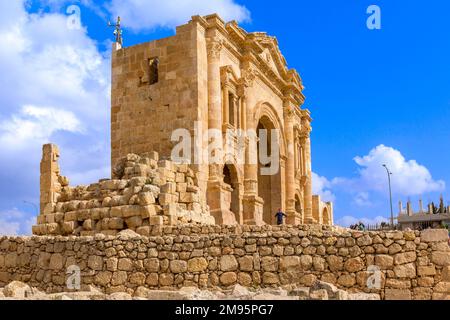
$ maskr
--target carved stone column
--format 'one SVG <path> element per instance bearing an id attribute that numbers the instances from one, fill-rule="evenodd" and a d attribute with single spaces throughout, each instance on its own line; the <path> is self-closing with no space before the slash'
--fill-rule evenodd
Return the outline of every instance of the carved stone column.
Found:
<path id="1" fill-rule="evenodd" d="M 256 77 L 255 73 L 247 63 L 242 73 L 242 77 L 239 81 L 238 94 L 241 100 L 241 129 L 245 130 L 246 134 L 250 133 L 253 136 L 247 136 L 246 140 L 244 174 L 244 194 L 243 198 L 244 220 L 244 224 L 253 225 L 260 225 L 264 224 L 263 219 L 263 206 L 264 202 L 262 198 L 258 196 L 258 175 L 257 136 L 256 131 L 248 132 L 247 129 L 256 129 L 256 125 L 253 118 L 250 114 L 249 98 L 248 91 Z"/>
<path id="2" fill-rule="evenodd" d="M 310 122 L 311 120 L 308 115 L 307 117 L 302 119 L 302 145 L 305 153 L 305 157 L 306 181 L 304 187 L 304 223 L 308 224 L 315 223 L 312 212 L 312 180 L 311 157 L 311 148 L 310 131 L 311 133 Z"/>
<path id="3" fill-rule="evenodd" d="M 300 217 L 296 212 L 295 207 L 295 158 L 294 146 L 295 142 L 294 135 L 294 110 L 295 106 L 292 101 L 288 97 L 284 101 L 284 112 L 285 132 L 285 136 L 287 145 L 286 164 L 286 206 L 287 224 L 298 224 L 301 222 Z"/>
<path id="4" fill-rule="evenodd" d="M 215 37 L 207 42 L 208 66 L 208 129 L 222 130 L 222 115 L 221 92 L 220 56 L 220 54 L 222 47 L 222 42 L 219 38 Z M 209 181 L 220 181 L 220 173 L 218 169 L 218 165 L 210 164 L 210 174 Z"/>
<path id="5" fill-rule="evenodd" d="M 224 104 L 223 109 L 223 122 L 224 124 L 228 124 L 230 122 L 229 119 L 228 108 L 229 110 L 229 90 L 228 85 L 226 82 L 223 86 L 223 100 Z"/>
<path id="6" fill-rule="evenodd" d="M 64 176 L 60 178 L 60 170 L 58 162 L 59 156 L 59 151 L 57 146 L 53 144 L 47 144 L 43 146 L 43 153 L 40 165 L 40 214 L 43 215 L 52 213 L 57 202 L 57 198 L 61 190 L 60 179 L 67 180 Z"/>
<path id="7" fill-rule="evenodd" d="M 222 103 L 220 62 L 220 53 L 222 49 L 222 41 L 216 36 L 208 40 L 207 45 L 208 67 L 208 129 L 219 130 L 221 138 L 223 119 Z M 223 175 L 221 171 L 222 165 L 215 163 L 209 163 L 209 176 L 207 190 L 207 202 L 210 208 L 211 215 L 214 216 L 216 223 L 219 224 L 229 223 L 225 216 L 229 216 L 223 211 L 222 205 L 225 194 L 222 189 L 223 179 Z M 223 142 L 220 147 L 223 147 Z"/>

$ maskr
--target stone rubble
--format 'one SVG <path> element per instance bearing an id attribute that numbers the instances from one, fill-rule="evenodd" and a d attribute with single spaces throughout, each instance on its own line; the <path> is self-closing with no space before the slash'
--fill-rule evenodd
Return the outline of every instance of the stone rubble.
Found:
<path id="1" fill-rule="evenodd" d="M 376 294 L 360 293 L 356 293 L 350 294 L 343 290 L 338 289 L 336 286 L 320 281 L 316 281 L 311 288 L 305 287 L 290 285 L 275 289 L 271 288 L 257 289 L 250 289 L 237 284 L 232 289 L 224 290 L 219 289 L 215 290 L 202 290 L 195 287 L 184 287 L 178 290 L 150 290 L 144 287 L 140 287 L 133 296 L 128 293 L 122 292 L 117 292 L 110 294 L 103 293 L 95 287 L 91 286 L 88 291 L 72 292 L 66 292 L 47 294 L 18 281 L 14 281 L 3 288 L 0 288 L 0 300 L 380 300 L 380 295 Z"/>
<path id="2" fill-rule="evenodd" d="M 142 235 L 149 235 L 151 226 L 186 224 L 197 224 L 210 225 L 215 224 L 215 220 L 210 214 L 209 209 L 199 187 L 198 180 L 193 170 L 186 164 L 176 164 L 167 160 L 159 160 L 159 155 L 155 152 L 147 153 L 141 156 L 132 154 L 120 159 L 113 169 L 112 179 L 103 179 L 88 186 L 82 186 L 70 187 L 68 178 L 61 176 L 58 163 L 59 151 L 55 145 L 45 145 L 41 168 L 49 168 L 41 176 L 41 213 L 37 218 L 37 224 L 32 229 L 34 235 L 63 235 L 92 236 L 96 234 L 115 235 L 122 230 L 128 229 Z"/>

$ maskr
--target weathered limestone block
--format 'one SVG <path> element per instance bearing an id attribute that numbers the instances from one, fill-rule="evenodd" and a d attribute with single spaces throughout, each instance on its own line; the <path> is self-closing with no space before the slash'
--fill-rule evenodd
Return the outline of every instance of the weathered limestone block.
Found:
<path id="1" fill-rule="evenodd" d="M 261 258 L 261 266 L 262 270 L 267 271 L 278 271 L 279 263 L 279 259 L 275 257 L 266 256 L 266 257 Z"/>
<path id="2" fill-rule="evenodd" d="M 439 293 L 443 293 L 450 294 L 450 282 L 446 282 L 442 281 L 437 284 L 436 285 L 433 289 L 433 291 Z"/>
<path id="3" fill-rule="evenodd" d="M 156 202 L 154 195 L 152 192 L 141 192 L 139 195 L 139 204 L 143 206 L 145 206 L 153 204 Z"/>
<path id="4" fill-rule="evenodd" d="M 416 261 L 417 257 L 417 256 L 415 252 L 406 252 L 404 253 L 400 253 L 395 255 L 394 258 L 394 263 L 397 265 L 404 264 Z"/>
<path id="5" fill-rule="evenodd" d="M 169 182 L 161 186 L 161 193 L 175 194 L 177 191 L 177 183 L 173 182 Z"/>
<path id="6" fill-rule="evenodd" d="M 174 194 L 166 193 L 160 193 L 158 200 L 159 204 L 163 206 L 171 204 L 178 202 L 178 196 Z"/>
<path id="7" fill-rule="evenodd" d="M 159 282 L 160 286 L 169 286 L 173 285 L 174 281 L 174 275 L 169 273 L 164 273 L 159 275 Z"/>
<path id="8" fill-rule="evenodd" d="M 111 281 L 113 273 L 109 271 L 102 271 L 95 275 L 94 279 L 94 283 L 101 286 L 107 286 Z"/>
<path id="9" fill-rule="evenodd" d="M 402 280 L 400 279 L 390 278 L 386 280 L 385 285 L 386 287 L 391 288 L 404 289 L 411 288 L 411 280 Z"/>
<path id="10" fill-rule="evenodd" d="M 344 265 L 343 263 L 343 259 L 344 258 L 332 255 L 326 258 L 330 271 L 334 272 L 343 270 Z"/>
<path id="11" fill-rule="evenodd" d="M 107 226 L 106 226 L 102 229 L 107 229 L 120 230 L 124 229 L 124 220 L 121 218 L 114 217 L 107 220 L 108 221 Z"/>
<path id="12" fill-rule="evenodd" d="M 421 241 L 426 242 L 437 242 L 448 241 L 448 231 L 445 229 L 438 229 L 440 230 L 432 229 L 426 229 L 428 230 L 421 231 L 420 235 Z"/>
<path id="13" fill-rule="evenodd" d="M 418 278 L 417 282 L 418 286 L 423 287 L 433 287 L 435 283 L 434 279 L 435 278 L 426 276 L 427 277 L 422 277 Z"/>
<path id="14" fill-rule="evenodd" d="M 158 226 L 163 225 L 164 221 L 162 216 L 151 216 L 149 219 L 149 224 L 152 226 Z"/>
<path id="15" fill-rule="evenodd" d="M 262 278 L 262 282 L 267 285 L 274 285 L 279 283 L 279 278 L 277 274 L 272 272 L 264 272 Z"/>
<path id="16" fill-rule="evenodd" d="M 432 289 L 430 288 L 422 288 L 418 287 L 413 289 L 414 296 L 414 300 L 431 300 L 432 296 Z"/>
<path id="17" fill-rule="evenodd" d="M 64 258 L 61 253 L 56 253 L 51 256 L 49 264 L 49 269 L 54 270 L 60 270 L 63 268 L 64 262 Z"/>
<path id="18" fill-rule="evenodd" d="M 220 267 L 221 271 L 236 271 L 238 268 L 238 263 L 234 255 L 225 255 L 220 258 Z"/>
<path id="19" fill-rule="evenodd" d="M 188 260 L 188 272 L 202 272 L 206 270 L 208 266 L 208 263 L 205 258 L 201 257 L 197 258 L 193 258 Z"/>
<path id="20" fill-rule="evenodd" d="M 448 282 L 450 282 L 450 265 L 446 265 L 448 266 L 443 267 L 442 272 L 442 280 Z"/>
<path id="21" fill-rule="evenodd" d="M 432 276 L 436 275 L 436 269 L 434 265 L 430 266 L 418 266 L 417 270 L 417 274 L 420 276 Z"/>
<path id="22" fill-rule="evenodd" d="M 130 284 L 137 285 L 135 286 L 140 286 L 144 285 L 146 280 L 146 276 L 144 273 L 140 272 L 135 272 L 130 275 L 128 280 Z"/>
<path id="23" fill-rule="evenodd" d="M 388 255 L 376 255 L 375 258 L 375 264 L 382 269 L 392 269 L 394 264 L 394 258 Z"/>
<path id="24" fill-rule="evenodd" d="M 19 281 L 14 281 L 8 284 L 7 284 L 3 290 L 3 294 L 5 297 L 16 298 L 22 299 L 30 296 L 34 293 L 33 292 L 29 285 L 26 284 Z"/>
<path id="25" fill-rule="evenodd" d="M 225 286 L 229 286 L 235 284 L 237 281 L 237 274 L 234 272 L 226 272 L 220 275 L 220 283 Z"/>
<path id="26" fill-rule="evenodd" d="M 352 273 L 355 272 L 362 271 L 365 265 L 364 262 L 361 258 L 357 257 L 359 258 L 352 258 L 347 260 L 344 265 L 345 270 Z"/>
<path id="27" fill-rule="evenodd" d="M 126 206 L 122 206 L 121 209 L 122 213 L 122 217 L 126 218 L 136 216 L 141 216 L 142 212 L 142 207 L 137 205 L 128 205 Z"/>
<path id="28" fill-rule="evenodd" d="M 180 260 L 174 260 L 170 262 L 170 269 L 172 273 L 183 273 L 187 271 L 188 270 L 188 266 L 186 261 Z"/>
<path id="29" fill-rule="evenodd" d="M 433 263 L 439 266 L 446 266 L 450 265 L 450 251 L 434 251 L 436 252 L 432 252 L 431 259 L 432 263 Z"/>
<path id="30" fill-rule="evenodd" d="M 301 265 L 300 258 L 301 257 L 295 256 L 286 256 L 280 258 L 280 264 L 279 266 L 282 271 L 296 270 L 300 268 L 300 263 Z"/>
<path id="31" fill-rule="evenodd" d="M 128 258 L 122 258 L 118 260 L 118 270 L 125 271 L 132 271 L 133 269 L 133 262 Z"/>
<path id="32" fill-rule="evenodd" d="M 410 300 L 412 299 L 411 295 L 411 291 L 408 289 L 386 289 L 385 292 L 385 300 Z"/>
<path id="33" fill-rule="evenodd" d="M 159 259 L 155 258 L 144 259 L 144 268 L 149 272 L 159 272 L 160 268 L 160 263 Z"/>
<path id="34" fill-rule="evenodd" d="M 106 260 L 106 269 L 109 271 L 113 271 L 111 272 L 117 271 L 118 263 L 118 259 L 115 257 L 111 257 Z"/>
<path id="35" fill-rule="evenodd" d="M 100 270 L 100 272 L 103 268 L 103 261 L 102 257 L 98 256 L 89 256 L 87 266 L 88 264 L 88 267 L 94 270 Z"/>
<path id="36" fill-rule="evenodd" d="M 399 278 L 415 278 L 416 276 L 416 268 L 414 263 L 407 263 L 409 264 L 399 265 L 395 266 L 394 269 L 395 276 Z"/>
<path id="37" fill-rule="evenodd" d="M 69 211 L 71 212 L 66 212 L 64 216 L 64 221 L 77 221 L 77 212 L 75 211 Z"/>
<path id="38" fill-rule="evenodd" d="M 134 229 L 141 226 L 143 221 L 141 216 L 135 216 L 125 219 L 125 223 L 128 228 L 130 228 Z"/>
<path id="39" fill-rule="evenodd" d="M 128 276 L 126 272 L 124 271 L 115 271 L 117 272 L 113 272 L 111 283 L 113 286 L 117 286 L 125 284 L 127 281 Z"/>
<path id="40" fill-rule="evenodd" d="M 356 283 L 356 276 L 353 274 L 344 274 L 340 276 L 339 277 L 337 281 L 338 284 L 344 287 L 351 287 L 355 285 Z"/>
<path id="41" fill-rule="evenodd" d="M 245 256 L 238 258 L 239 268 L 242 271 L 253 271 L 254 265 L 254 261 L 253 256 Z M 213 254 L 216 256 L 220 255 L 220 248 L 218 254 Z"/>

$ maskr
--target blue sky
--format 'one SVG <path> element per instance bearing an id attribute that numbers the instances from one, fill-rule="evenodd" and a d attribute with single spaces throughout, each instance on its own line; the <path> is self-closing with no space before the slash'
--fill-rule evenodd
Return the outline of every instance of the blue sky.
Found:
<path id="1" fill-rule="evenodd" d="M 392 1 L 377 0 L 365 1 L 254 1 L 217 0 L 208 2 L 197 0 L 123 0 L 91 1 L 41 0 L 25 1 L 17 0 L 0 2 L 0 29 L 3 45 L 0 55 L 0 140 L 2 147 L 0 162 L 0 233 L 15 234 L 29 233 L 37 212 L 33 205 L 39 203 L 39 165 L 42 144 L 50 141 L 60 145 L 62 171 L 75 184 L 92 182 L 109 175 L 109 95 L 110 71 L 109 50 L 113 39 L 112 30 L 105 26 L 107 21 L 120 14 L 123 18 L 125 46 L 173 35 L 175 26 L 187 22 L 192 15 L 218 12 L 227 20 L 236 19 L 248 31 L 265 31 L 277 38 L 290 67 L 298 70 L 305 84 L 306 108 L 311 109 L 313 118 L 312 149 L 315 191 L 335 203 L 335 221 L 344 225 L 362 219 L 368 222 L 380 221 L 390 215 L 386 173 L 380 164 L 387 163 L 393 172 L 394 209 L 397 213 L 397 201 L 410 199 L 415 203 L 420 198 L 437 201 L 441 192 L 449 202 L 450 164 L 450 26 L 448 22 L 450 2 L 446 1 Z M 366 25 L 368 7 L 373 4 L 381 8 L 381 30 L 369 30 Z M 82 28 L 67 28 L 67 9 L 72 4 L 80 7 Z"/>

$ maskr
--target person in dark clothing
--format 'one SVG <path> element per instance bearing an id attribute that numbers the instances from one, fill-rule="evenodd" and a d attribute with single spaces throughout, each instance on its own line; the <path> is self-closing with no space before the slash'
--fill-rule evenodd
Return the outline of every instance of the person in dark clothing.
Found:
<path id="1" fill-rule="evenodd" d="M 287 217 L 286 216 L 281 210 L 281 208 L 279 208 L 277 214 L 276 212 L 275 216 L 277 219 L 277 223 L 278 225 L 282 225 L 283 223 L 283 217 Z"/>

